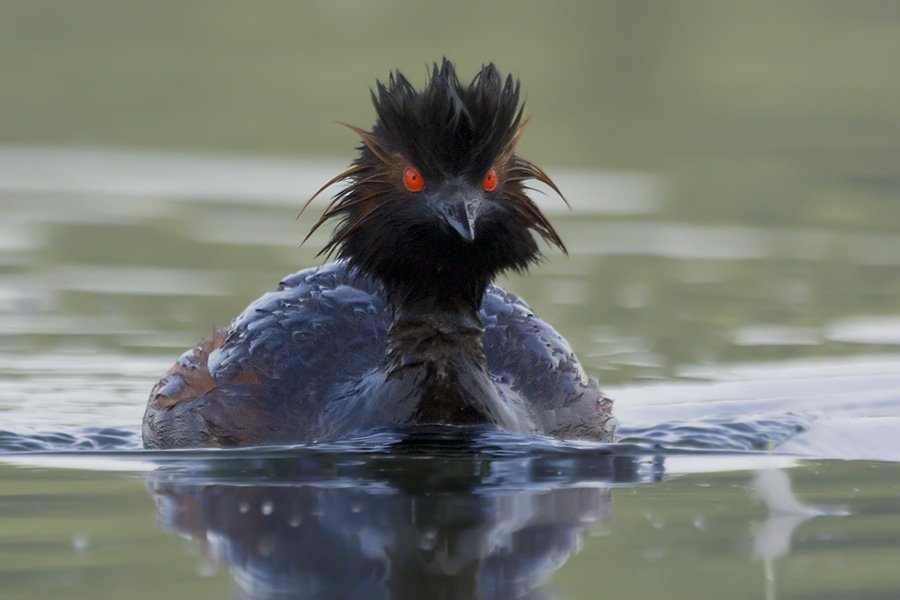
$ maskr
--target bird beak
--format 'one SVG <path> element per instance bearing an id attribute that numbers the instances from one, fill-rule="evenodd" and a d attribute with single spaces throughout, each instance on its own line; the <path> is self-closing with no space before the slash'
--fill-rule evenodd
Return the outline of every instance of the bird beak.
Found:
<path id="1" fill-rule="evenodd" d="M 444 205 L 442 212 L 444 219 L 466 242 L 470 242 L 474 241 L 476 233 L 476 221 L 480 207 L 480 201 L 476 198 L 467 198 L 463 196 L 455 196 L 451 201 Z"/>

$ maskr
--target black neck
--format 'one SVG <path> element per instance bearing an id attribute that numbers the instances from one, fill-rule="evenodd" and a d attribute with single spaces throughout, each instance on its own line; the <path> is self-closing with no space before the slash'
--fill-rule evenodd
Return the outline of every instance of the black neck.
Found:
<path id="1" fill-rule="evenodd" d="M 385 281 L 388 299 L 394 311 L 395 322 L 415 322 L 425 320 L 433 321 L 447 327 L 455 324 L 481 326 L 478 314 L 483 296 L 492 278 L 490 274 L 478 274 L 462 269 L 438 269 L 413 275 L 407 274 L 401 281 Z"/>
<path id="2" fill-rule="evenodd" d="M 510 425 L 510 419 L 489 376 L 482 340 L 483 328 L 478 312 L 481 298 L 475 303 L 459 297 L 428 297 L 413 293 L 407 295 L 404 302 L 394 307 L 394 319 L 388 334 L 388 350 L 383 367 L 387 377 L 414 383 L 416 399 L 412 417 L 416 422 L 433 422 L 459 424 L 492 423 Z"/>
<path id="3" fill-rule="evenodd" d="M 388 344 L 387 365 L 392 369 L 429 362 L 439 362 L 448 357 L 460 357 L 475 365 L 484 365 L 484 354 L 481 338 L 483 327 L 477 311 L 463 310 L 456 311 L 433 308 L 427 311 L 420 302 L 411 307 L 403 306 L 394 309 L 394 319 L 388 333 Z"/>
<path id="4" fill-rule="evenodd" d="M 478 367 L 486 365 L 481 338 L 483 328 L 479 313 L 481 302 L 490 278 L 439 271 L 387 286 L 387 295 L 393 311 L 393 319 L 388 336 L 388 363 L 392 368 L 418 362 L 440 362 L 449 357 L 458 357 Z"/>

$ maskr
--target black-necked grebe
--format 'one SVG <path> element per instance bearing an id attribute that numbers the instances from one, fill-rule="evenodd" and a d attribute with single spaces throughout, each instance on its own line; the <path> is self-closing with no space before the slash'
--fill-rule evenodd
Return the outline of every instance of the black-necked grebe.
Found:
<path id="1" fill-rule="evenodd" d="M 490 284 L 498 272 L 525 269 L 541 255 L 533 233 L 566 252 L 557 232 L 525 192 L 529 179 L 557 188 L 541 169 L 513 153 L 525 123 L 517 83 L 510 75 L 503 79 L 493 65 L 484 66 L 468 86 L 459 82 L 452 64 L 445 59 L 432 73 L 423 91 L 418 91 L 397 71 L 372 94 L 377 117 L 371 132 L 351 127 L 362 139 L 357 160 L 323 187 L 345 182 L 313 229 L 335 218 L 339 222 L 322 253 L 336 253 L 338 262 L 296 273 L 249 306 L 234 322 L 182 356 L 152 390 L 143 422 L 143 444 L 149 448 L 268 445 L 335 440 L 385 427 L 420 423 L 491 424 L 510 431 L 576 439 L 611 441 L 615 427 L 610 400 L 601 392 L 595 379 L 587 377 L 566 341 L 514 295 Z"/>

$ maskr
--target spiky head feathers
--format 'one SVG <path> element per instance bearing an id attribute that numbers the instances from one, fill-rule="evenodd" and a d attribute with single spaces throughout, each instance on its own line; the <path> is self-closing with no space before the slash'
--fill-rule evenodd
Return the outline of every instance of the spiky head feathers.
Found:
<path id="1" fill-rule="evenodd" d="M 372 135 L 382 146 L 411 158 L 426 177 L 444 177 L 472 173 L 480 175 L 499 159 L 508 159 L 516 140 L 523 120 L 523 111 L 519 103 L 520 85 L 510 75 L 504 81 L 493 65 L 485 66 L 467 87 L 461 84 L 451 63 L 446 61 L 439 67 L 434 65 L 429 81 L 421 92 L 417 91 L 401 73 L 391 73 L 386 84 L 378 81 L 377 92 L 372 93 L 377 119 Z"/>
<path id="2" fill-rule="evenodd" d="M 413 280 L 439 275 L 448 286 L 474 284 L 470 294 L 477 296 L 496 274 L 506 269 L 523 269 L 540 256 L 532 231 L 565 252 L 565 247 L 551 224 L 525 192 L 528 180 L 539 180 L 559 193 L 553 181 L 538 167 L 514 154 L 525 123 L 519 85 L 510 75 L 504 79 L 492 64 L 483 67 L 468 85 L 461 84 L 451 63 L 445 59 L 440 66 L 435 65 L 423 90 L 417 91 L 399 71 L 391 74 L 386 83 L 378 82 L 371 95 L 378 119 L 370 132 L 349 126 L 361 139 L 360 155 L 348 169 L 328 182 L 320 191 L 340 181 L 347 185 L 338 192 L 310 233 L 332 218 L 340 221 L 322 253 L 336 252 L 360 270 L 382 281 L 391 295 L 408 293 Z"/>

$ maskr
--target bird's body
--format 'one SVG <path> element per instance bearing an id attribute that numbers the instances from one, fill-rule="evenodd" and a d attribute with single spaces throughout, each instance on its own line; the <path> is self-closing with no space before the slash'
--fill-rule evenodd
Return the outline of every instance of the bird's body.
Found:
<path id="1" fill-rule="evenodd" d="M 515 296 L 490 284 L 496 274 L 507 269 L 523 270 L 540 255 L 532 231 L 564 249 L 551 225 L 524 192 L 523 182 L 534 178 L 555 187 L 543 171 L 512 152 L 523 125 L 517 83 L 502 81 L 493 66 L 485 67 L 468 87 L 460 84 L 447 60 L 419 93 L 399 73 L 373 95 L 378 119 L 372 132 L 354 129 L 363 141 L 358 160 L 330 183 L 347 182 L 314 228 L 335 217 L 340 221 L 324 252 L 338 252 L 339 262 L 294 274 L 248 307 L 232 324 L 183 355 L 152 390 L 142 428 L 145 446 L 154 448 L 288 444 L 343 439 L 386 427 L 424 423 L 495 425 L 508 431 L 604 441 L 611 440 L 615 427 L 610 404 L 595 380 L 586 376 L 566 342 Z"/>
<path id="2" fill-rule="evenodd" d="M 489 386 L 495 390 L 496 406 L 477 407 L 493 399 L 490 391 L 477 398 L 419 395 L 430 373 L 417 365 L 409 369 L 411 382 L 399 382 L 397 394 L 378 390 L 385 376 L 381 369 L 393 315 L 379 283 L 352 273 L 343 261 L 302 271 L 285 279 L 278 288 L 255 301 L 233 323 L 228 331 L 207 341 L 219 346 L 209 351 L 201 345 L 185 354 L 154 390 L 145 424 L 145 442 L 152 447 L 224 446 L 303 443 L 346 438 L 375 428 L 415 423 L 421 413 L 433 413 L 427 421 L 463 424 L 491 422 L 490 409 L 499 414 L 496 423 L 511 431 L 543 433 L 565 438 L 609 439 L 611 433 L 610 402 L 599 390 L 596 380 L 586 376 L 566 341 L 513 294 L 493 285 L 485 293 L 480 312 Z M 439 369 L 440 350 L 422 347 L 420 356 L 404 356 L 402 362 L 432 361 L 432 368 Z M 192 380 L 206 380 L 207 392 L 189 385 Z M 441 345 L 441 341 L 423 338 L 423 344 Z"/>

